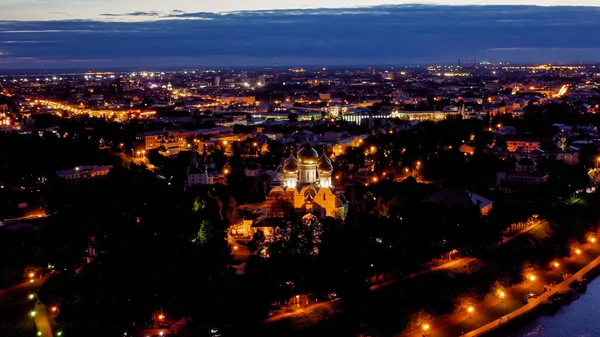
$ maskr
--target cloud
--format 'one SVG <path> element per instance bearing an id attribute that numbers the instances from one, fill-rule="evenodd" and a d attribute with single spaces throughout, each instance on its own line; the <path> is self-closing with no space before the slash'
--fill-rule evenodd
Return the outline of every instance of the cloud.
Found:
<path id="1" fill-rule="evenodd" d="M 99 16 L 117 17 L 139 16 L 140 17 L 160 17 L 163 15 L 159 12 L 154 11 L 150 12 L 146 12 L 136 11 L 137 12 L 124 13 L 120 14 L 108 13 L 103 13 Z"/>
<path id="2" fill-rule="evenodd" d="M 141 67 L 164 66 L 168 67 L 269 65 L 276 60 L 279 64 L 322 65 L 365 65 L 443 62 L 454 63 L 457 58 L 475 57 L 492 61 L 555 61 L 583 61 L 600 60 L 597 48 L 600 48 L 600 23 L 589 18 L 600 17 L 600 8 L 505 6 L 414 6 L 383 6 L 367 8 L 250 11 L 219 14 L 178 10 L 159 12 L 104 13 L 106 20 L 21 21 L 0 21 L 0 44 L 4 53 L 10 53 L 11 57 L 34 57 L 44 60 L 53 60 L 56 67 Z M 134 16 L 145 20 L 137 22 L 126 22 L 122 19 Z M 11 67 L 10 63 L 6 62 L 1 67 Z"/>

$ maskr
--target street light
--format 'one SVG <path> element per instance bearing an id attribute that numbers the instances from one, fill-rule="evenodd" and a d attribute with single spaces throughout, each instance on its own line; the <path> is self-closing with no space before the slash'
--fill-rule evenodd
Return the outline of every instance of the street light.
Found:
<path id="1" fill-rule="evenodd" d="M 423 324 L 422 327 L 423 331 L 428 331 L 430 329 L 430 325 L 426 323 L 427 324 Z"/>
<path id="2" fill-rule="evenodd" d="M 589 240 L 591 243 L 595 243 L 596 242 L 596 238 L 594 237 L 590 237 Z"/>
<path id="3" fill-rule="evenodd" d="M 536 280 L 536 276 L 534 275 L 530 275 L 529 278 L 529 280 L 533 282 L 534 281 Z"/>
<path id="4" fill-rule="evenodd" d="M 559 262 L 555 261 L 554 263 L 553 261 L 553 265 L 556 269 L 557 268 L 560 266 Z"/>
<path id="5" fill-rule="evenodd" d="M 471 306 L 470 305 L 467 309 L 467 312 L 469 313 L 469 317 L 470 319 L 473 312 L 474 312 L 474 308 Z"/>
<path id="6" fill-rule="evenodd" d="M 29 294 L 29 299 L 31 300 L 35 298 L 35 294 L 34 293 L 30 293 L 32 294 Z"/>
<path id="7" fill-rule="evenodd" d="M 576 249 L 575 252 L 578 256 L 579 255 L 581 254 L 581 250 L 580 249 Z"/>
<path id="8" fill-rule="evenodd" d="M 35 275 L 35 273 L 31 272 L 28 274 L 29 278 L 33 278 Z"/>
<path id="9" fill-rule="evenodd" d="M 499 297 L 503 300 L 505 298 L 505 294 L 502 290 L 499 294 Z"/>
<path id="10" fill-rule="evenodd" d="M 30 313 L 31 318 L 32 317 L 35 317 L 36 313 L 35 309 L 34 311 L 33 309 Z"/>

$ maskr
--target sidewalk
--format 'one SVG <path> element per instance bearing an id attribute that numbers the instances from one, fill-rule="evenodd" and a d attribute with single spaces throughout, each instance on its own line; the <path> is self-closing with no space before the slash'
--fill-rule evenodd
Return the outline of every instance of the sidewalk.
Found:
<path id="1" fill-rule="evenodd" d="M 578 246 L 582 251 L 581 255 L 576 254 L 559 260 L 560 264 L 560 269 L 550 269 L 546 268 L 535 272 L 536 279 L 532 282 L 525 281 L 503 290 L 505 294 L 505 300 L 490 296 L 481 302 L 473 304 L 474 311 L 471 315 L 464 311 L 459 313 L 434 318 L 431 322 L 426 322 L 430 327 L 426 334 L 430 337 L 445 336 L 456 336 L 473 337 L 482 335 L 513 319 L 518 317 L 534 309 L 553 295 L 570 290 L 569 284 L 576 280 L 580 280 L 583 275 L 600 264 L 600 246 L 596 243 L 588 243 Z M 542 288 L 552 281 L 559 279 L 561 274 L 574 268 L 578 271 L 572 270 L 573 275 L 561 280 L 547 291 Z M 402 333 L 397 336 L 422 337 L 424 331 L 418 327 L 413 330 Z M 526 293 L 533 293 L 539 296 L 526 302 L 521 302 Z M 511 312 L 505 312 L 512 308 Z"/>
<path id="2" fill-rule="evenodd" d="M 571 290 L 570 285 L 573 281 L 580 280 L 588 272 L 599 265 L 600 265 L 600 256 L 599 256 L 576 273 L 567 278 L 562 282 L 554 287 L 549 291 L 544 293 L 520 308 L 485 325 L 462 336 L 467 337 L 473 337 L 482 335 L 513 319 L 517 318 L 533 310 L 546 301 L 554 294 Z"/>

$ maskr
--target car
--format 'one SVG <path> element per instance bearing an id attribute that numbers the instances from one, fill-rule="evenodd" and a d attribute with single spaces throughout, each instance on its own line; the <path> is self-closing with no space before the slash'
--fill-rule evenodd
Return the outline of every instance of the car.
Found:
<path id="1" fill-rule="evenodd" d="M 209 329 L 209 336 L 212 337 L 221 337 L 220 329 L 216 327 L 214 327 Z"/>
<path id="2" fill-rule="evenodd" d="M 526 300 L 533 299 L 538 297 L 538 295 L 531 293 L 530 293 L 524 296 L 525 301 Z"/>

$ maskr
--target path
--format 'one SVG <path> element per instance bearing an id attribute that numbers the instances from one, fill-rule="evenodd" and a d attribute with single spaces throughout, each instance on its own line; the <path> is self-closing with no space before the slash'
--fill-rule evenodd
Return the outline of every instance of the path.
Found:
<path id="1" fill-rule="evenodd" d="M 277 321 L 297 315 L 313 311 L 317 309 L 326 307 L 331 306 L 334 301 L 316 302 L 293 310 L 293 311 L 277 314 L 270 317 L 265 320 L 264 319 L 264 323 L 271 323 Z"/>
<path id="2" fill-rule="evenodd" d="M 36 314 L 34 318 L 36 327 L 38 332 L 42 333 L 38 336 L 47 337 L 51 337 L 53 336 L 49 317 L 47 309 L 44 305 L 39 302 L 37 302 L 34 308 Z"/>
<path id="3" fill-rule="evenodd" d="M 549 291 L 542 294 L 525 305 L 507 315 L 501 317 L 487 324 L 462 336 L 467 337 L 471 337 L 480 336 L 515 318 L 527 313 L 534 309 L 544 302 L 548 300 L 550 296 L 557 294 L 557 293 L 571 290 L 570 285 L 573 281 L 580 280 L 588 272 L 599 265 L 600 265 L 600 256 L 599 256 L 576 273 L 567 278 L 562 282 L 554 287 Z"/>
<path id="4" fill-rule="evenodd" d="M 277 314 L 270 317 L 265 320 L 264 323 L 269 323 L 294 316 L 309 312 L 332 304 L 333 301 L 328 301 L 312 303 L 306 306 L 297 309 L 293 311 Z M 467 264 L 477 259 L 472 257 L 463 257 L 431 268 L 420 272 L 411 274 L 407 277 L 412 278 L 423 274 L 457 267 L 462 264 Z M 386 286 L 396 283 L 398 279 L 392 279 L 370 286 L 370 291 L 374 291 Z"/>

